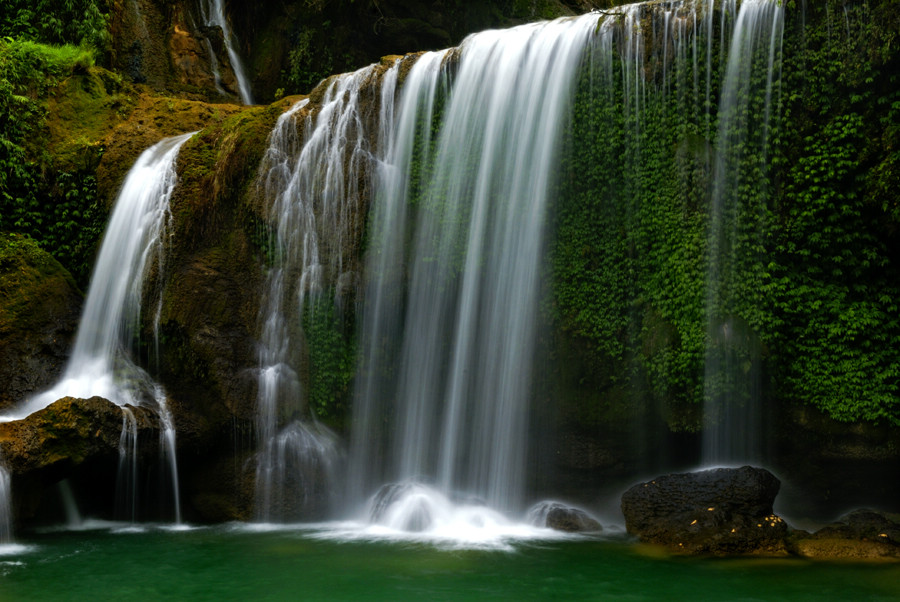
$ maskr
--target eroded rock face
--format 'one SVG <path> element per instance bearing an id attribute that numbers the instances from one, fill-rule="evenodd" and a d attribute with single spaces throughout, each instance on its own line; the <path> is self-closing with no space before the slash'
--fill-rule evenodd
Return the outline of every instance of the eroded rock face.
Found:
<path id="1" fill-rule="evenodd" d="M 773 503 L 780 487 L 780 480 L 764 469 L 746 466 L 739 468 L 722 468 L 691 473 L 667 475 L 632 487 L 623 495 L 621 504 L 628 532 L 638 536 L 642 542 L 662 545 L 676 551 L 695 554 L 786 554 L 784 541 L 788 531 L 787 524 L 773 513 Z"/>
<path id="2" fill-rule="evenodd" d="M 4 453 L 6 464 L 14 476 L 45 470 L 54 470 L 63 478 L 69 470 L 93 458 L 104 456 L 118 456 L 119 442 L 122 429 L 122 410 L 113 403 L 100 397 L 85 399 L 65 397 L 23 419 L 0 424 L 0 447 Z M 138 423 L 138 432 L 158 432 L 158 424 L 148 411 L 137 408 L 132 408 Z"/>

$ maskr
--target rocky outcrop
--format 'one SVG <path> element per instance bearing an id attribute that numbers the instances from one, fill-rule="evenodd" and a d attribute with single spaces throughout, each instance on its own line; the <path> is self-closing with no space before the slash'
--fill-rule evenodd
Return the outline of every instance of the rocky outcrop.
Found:
<path id="1" fill-rule="evenodd" d="M 85 510 L 94 510 L 92 504 L 110 505 L 114 500 L 120 440 L 123 427 L 123 410 L 106 399 L 96 397 L 85 399 L 66 397 L 20 420 L 0 423 L 0 443 L 5 465 L 12 476 L 16 519 L 21 521 L 46 514 L 46 503 L 55 483 L 68 478 L 75 479 L 77 487 L 87 492 Z M 156 462 L 159 456 L 159 421 L 151 411 L 140 408 L 130 408 L 136 421 L 140 457 L 135 459 L 141 466 Z"/>
<path id="2" fill-rule="evenodd" d="M 20 235 L 0 233 L 0 412 L 24 400 L 26 396 L 50 385 L 59 374 L 66 360 L 71 340 L 77 328 L 82 298 L 69 272 L 31 239 Z"/>
<path id="3" fill-rule="evenodd" d="M 22 475 L 39 471 L 51 471 L 64 478 L 66 471 L 94 458 L 106 455 L 118 456 L 119 443 L 123 421 L 121 408 L 109 401 L 99 397 L 84 399 L 66 397 L 20 420 L 0 423 L 0 446 L 3 450 L 7 467 L 13 475 Z M 131 408 L 138 422 L 138 430 L 146 435 L 158 431 L 158 422 L 148 411 L 137 408 Z"/>
<path id="4" fill-rule="evenodd" d="M 773 512 L 773 503 L 780 486 L 779 479 L 764 469 L 745 466 L 737 469 L 722 468 L 690 473 L 668 475 L 631 487 L 622 497 L 621 507 L 625 518 L 627 531 L 639 537 L 642 542 L 662 545 L 674 551 L 693 554 L 786 554 L 785 539 L 788 531 L 787 524 Z"/>
<path id="5" fill-rule="evenodd" d="M 234 74 L 224 43 L 221 29 L 204 25 L 200 11 L 199 3 L 194 0 L 182 0 L 174 2 L 160 2 L 156 0 L 135 0 L 115 4 L 111 13 L 112 45 L 110 60 L 111 66 L 127 77 L 130 82 L 150 85 L 155 91 L 171 93 L 191 99 L 224 102 L 239 102 Z M 218 82 L 212 65 L 218 72 Z"/>
<path id="6" fill-rule="evenodd" d="M 801 531 L 796 532 L 789 540 L 790 551 L 797 555 L 809 558 L 828 559 L 900 560 L 900 516 L 862 508 L 853 512 L 811 534 Z"/>

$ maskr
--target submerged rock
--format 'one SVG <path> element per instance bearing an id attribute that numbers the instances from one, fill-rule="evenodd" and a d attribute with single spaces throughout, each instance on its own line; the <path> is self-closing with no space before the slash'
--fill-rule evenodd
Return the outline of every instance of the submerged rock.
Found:
<path id="1" fill-rule="evenodd" d="M 384 484 L 370 500 L 369 515 L 371 522 L 386 525 L 403 531 L 416 532 L 426 531 L 431 525 L 434 519 L 435 512 L 433 507 L 435 502 L 433 492 L 416 482 L 404 482 Z"/>
<path id="2" fill-rule="evenodd" d="M 792 553 L 809 558 L 834 559 L 866 559 L 873 560 L 900 559 L 900 516 L 867 509 L 862 509 L 851 512 L 833 523 L 824 527 L 812 534 L 797 532 L 790 542 L 790 549 Z"/>
<path id="3" fill-rule="evenodd" d="M 740 468 L 722 468 L 690 473 L 666 475 L 645 483 L 636 484 L 622 495 L 621 507 L 625 518 L 627 531 L 639 537 L 642 542 L 662 545 L 676 551 L 695 554 L 787 554 L 785 542 L 788 530 L 787 524 L 773 512 L 773 503 L 780 487 L 780 481 L 766 469 L 745 466 Z"/>
<path id="4" fill-rule="evenodd" d="M 603 530 L 600 523 L 583 510 L 553 501 L 543 501 L 532 507 L 528 513 L 528 521 L 535 526 L 548 528 L 566 532 L 598 532 Z"/>

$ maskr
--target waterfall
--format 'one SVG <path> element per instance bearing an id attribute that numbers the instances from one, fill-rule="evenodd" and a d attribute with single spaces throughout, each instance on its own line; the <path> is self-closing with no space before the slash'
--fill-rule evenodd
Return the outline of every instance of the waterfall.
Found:
<path id="1" fill-rule="evenodd" d="M 773 89 L 780 62 L 784 21 L 782 3 L 768 0 L 744 0 L 736 17 L 719 101 L 717 143 L 710 206 L 710 255 L 707 304 L 707 347 L 704 378 L 705 418 L 702 461 L 706 464 L 759 462 L 764 459 L 763 410 L 761 406 L 759 342 L 751 327 L 733 313 L 734 297 L 741 295 L 740 286 L 755 246 L 759 246 L 765 210 L 767 155 Z M 754 189 L 750 196 L 740 190 L 749 184 Z M 764 82 L 763 94 L 754 93 L 759 87 L 758 81 Z"/>
<path id="2" fill-rule="evenodd" d="M 451 498 L 477 498 L 502 511 L 524 509 L 528 418 L 537 348 L 548 203 L 553 190 L 562 132 L 570 116 L 573 91 L 584 50 L 598 24 L 596 15 L 479 33 L 466 39 L 458 50 L 423 55 L 405 78 L 371 222 L 362 334 L 363 357 L 358 376 L 350 470 L 357 495 L 369 495 L 380 482 L 424 480 Z M 421 496 L 420 486 L 406 488 Z"/>
<path id="3" fill-rule="evenodd" d="M 332 80 L 317 112 L 308 111 L 304 99 L 279 118 L 259 170 L 260 193 L 266 204 L 271 232 L 271 259 L 260 312 L 260 361 L 257 430 L 259 445 L 256 474 L 256 515 L 262 521 L 285 520 L 322 512 L 334 494 L 336 464 L 340 455 L 336 436 L 316 419 L 303 384 L 316 376 L 305 326 L 320 324 L 333 329 L 335 321 L 320 318 L 341 313 L 344 304 L 352 301 L 356 293 L 357 269 L 351 252 L 360 236 L 364 175 L 374 169 L 376 143 L 368 134 L 362 107 L 366 89 L 374 89 L 373 78 L 380 78 L 383 100 L 390 102 L 397 69 L 394 65 L 386 75 L 377 64 Z M 298 123 L 303 123 L 304 137 L 298 135 Z"/>
<path id="4" fill-rule="evenodd" d="M 170 217 L 169 200 L 176 183 L 175 160 L 180 148 L 194 133 L 164 139 L 142 153 L 127 175 L 112 212 L 94 270 L 72 353 L 61 378 L 51 389 L 33 397 L 11 413 L 6 419 L 21 419 L 65 396 L 84 398 L 101 396 L 123 407 L 123 440 L 127 432 L 136 437 L 136 426 L 129 406 L 149 407 L 160 417 L 161 443 L 173 483 L 176 520 L 180 518 L 175 450 L 175 430 L 167 408 L 165 392 L 146 372 L 132 361 L 128 351 L 139 330 L 142 294 L 146 280 L 154 265 L 159 273 L 163 270 L 166 233 Z M 136 466 L 136 458 L 120 461 L 120 465 Z M 134 494 L 135 485 L 127 488 Z"/>
<path id="5" fill-rule="evenodd" d="M 13 541 L 12 525 L 11 482 L 10 475 L 4 464 L 2 453 L 0 451 L 0 545 L 7 544 Z"/>
<path id="6" fill-rule="evenodd" d="M 79 511 L 77 503 L 68 480 L 63 480 L 58 483 L 58 487 L 66 519 L 67 526 L 71 528 L 76 528 L 82 525 L 83 520 Z"/>
<path id="7" fill-rule="evenodd" d="M 201 0 L 200 5 L 202 16 L 206 25 L 218 27 L 221 29 L 227 54 L 238 85 L 238 90 L 242 103 L 246 105 L 254 104 L 250 83 L 247 77 L 239 54 L 236 49 L 237 42 L 224 11 L 224 0 Z M 212 48 L 208 45 L 212 62 L 211 66 L 216 80 L 216 87 L 221 91 L 221 84 L 218 63 Z"/>

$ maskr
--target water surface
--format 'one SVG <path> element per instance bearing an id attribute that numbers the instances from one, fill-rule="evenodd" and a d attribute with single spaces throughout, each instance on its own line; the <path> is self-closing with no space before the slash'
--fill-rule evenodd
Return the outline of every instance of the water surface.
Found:
<path id="1" fill-rule="evenodd" d="M 278 529 L 238 525 L 194 529 L 120 525 L 106 525 L 96 529 L 26 534 L 14 547 L 0 548 L 0 600 L 164 600 L 689 600 L 900 600 L 900 565 L 808 562 L 794 559 L 765 560 L 674 558 L 655 553 L 622 537 L 509 540 L 503 549 L 453 549 L 412 539 L 400 541 L 373 533 L 347 541 L 341 526 L 314 526 Z"/>

